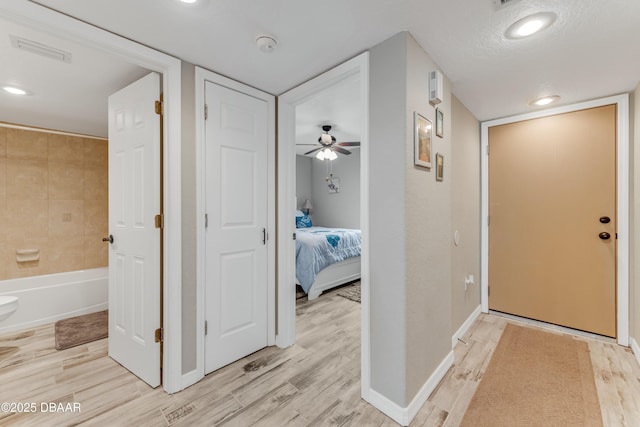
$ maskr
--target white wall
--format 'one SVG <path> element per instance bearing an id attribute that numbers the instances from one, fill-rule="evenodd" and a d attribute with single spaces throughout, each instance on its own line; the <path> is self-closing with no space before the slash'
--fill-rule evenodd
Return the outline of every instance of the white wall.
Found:
<path id="1" fill-rule="evenodd" d="M 335 227 L 356 229 L 360 229 L 360 149 L 354 149 L 351 155 L 338 154 L 338 158 L 332 161 L 333 176 L 340 178 L 340 189 L 338 193 L 329 193 L 327 183 L 325 179 L 328 175 L 327 170 L 327 161 L 312 159 L 311 190 L 313 208 L 313 224 L 317 226 Z"/>
<path id="2" fill-rule="evenodd" d="M 636 256 L 639 252 L 637 245 L 640 240 L 640 147 L 640 113 L 640 82 L 631 94 L 630 101 L 630 155 L 632 163 L 630 169 L 631 195 L 631 201 L 630 206 L 632 211 L 630 221 L 630 232 L 631 234 L 630 245 L 630 336 L 636 343 L 640 343 L 640 288 L 640 269 L 636 265 Z M 636 355 L 640 360 L 640 353 Z"/>

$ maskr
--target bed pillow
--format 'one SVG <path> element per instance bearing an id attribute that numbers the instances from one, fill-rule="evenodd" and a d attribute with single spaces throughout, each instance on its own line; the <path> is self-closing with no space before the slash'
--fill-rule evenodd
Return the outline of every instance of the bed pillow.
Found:
<path id="1" fill-rule="evenodd" d="M 309 216 L 305 214 L 304 213 L 302 217 L 300 217 L 296 216 L 296 228 L 307 228 L 312 227 L 312 222 Z"/>

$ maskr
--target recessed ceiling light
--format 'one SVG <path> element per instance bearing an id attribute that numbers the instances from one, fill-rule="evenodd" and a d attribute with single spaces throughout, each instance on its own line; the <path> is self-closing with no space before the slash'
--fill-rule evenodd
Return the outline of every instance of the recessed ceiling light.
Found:
<path id="1" fill-rule="evenodd" d="M 505 33 L 505 37 L 512 39 L 518 39 L 530 36 L 543 30 L 550 26 L 557 18 L 556 14 L 552 12 L 540 12 L 526 17 L 519 20 L 510 26 Z"/>
<path id="2" fill-rule="evenodd" d="M 528 103 L 532 106 L 545 106 L 557 101 L 561 98 L 557 95 L 550 95 L 552 96 L 547 96 L 539 98 Z"/>
<path id="3" fill-rule="evenodd" d="M 22 89 L 12 86 L 4 86 L 2 89 L 6 92 L 15 95 L 24 96 L 22 95 L 27 95 L 28 93 L 26 90 Z"/>
<path id="4" fill-rule="evenodd" d="M 191 4 L 195 3 L 199 0 L 179 0 L 184 3 Z"/>

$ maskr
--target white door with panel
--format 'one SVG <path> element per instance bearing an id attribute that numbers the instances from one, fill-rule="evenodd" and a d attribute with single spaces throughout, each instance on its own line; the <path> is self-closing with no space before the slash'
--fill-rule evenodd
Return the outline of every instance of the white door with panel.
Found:
<path id="1" fill-rule="evenodd" d="M 205 368 L 207 373 L 233 362 L 268 345 L 268 262 L 267 239 L 268 207 L 268 147 L 269 141 L 268 102 L 209 81 L 205 82 L 205 98 L 208 114 L 205 122 L 206 204 L 207 221 L 206 234 L 206 311 L 205 316 L 207 324 Z"/>
<path id="2" fill-rule="evenodd" d="M 109 265 L 109 356 L 153 387 L 160 385 L 160 365 L 161 351 L 160 344 L 155 341 L 155 330 L 160 327 L 161 264 L 160 245 L 161 230 L 155 227 L 155 215 L 160 213 L 161 171 L 160 167 L 161 133 L 160 116 L 156 114 L 154 106 L 160 95 L 160 76 L 156 73 L 151 73 L 109 97 L 109 230 L 110 234 Z"/>

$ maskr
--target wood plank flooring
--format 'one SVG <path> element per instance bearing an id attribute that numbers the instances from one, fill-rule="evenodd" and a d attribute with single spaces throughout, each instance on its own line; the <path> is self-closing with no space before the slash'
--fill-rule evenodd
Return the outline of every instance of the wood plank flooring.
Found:
<path id="1" fill-rule="evenodd" d="M 397 424 L 360 398 L 360 305 L 337 295 L 338 290 L 332 290 L 314 301 L 298 300 L 297 344 L 287 349 L 267 348 L 214 372 L 198 383 L 179 393 L 169 395 L 160 389 L 152 389 L 108 357 L 106 339 L 61 351 L 55 351 L 53 324 L 23 332 L 0 336 L 0 402 L 37 403 L 37 413 L 0 413 L 0 425 L 23 426 L 219 426 L 393 426 Z M 455 364 L 412 422 L 411 426 L 458 426 L 508 320 L 494 315 L 481 315 L 463 339 L 468 345 L 458 344 L 455 349 Z M 589 343 L 605 426 L 640 426 L 640 368 L 629 350 L 607 342 L 585 339 Z M 42 402 L 64 403 L 77 401 L 81 406 L 81 412 L 69 413 L 40 412 Z"/>

